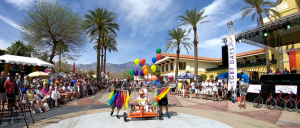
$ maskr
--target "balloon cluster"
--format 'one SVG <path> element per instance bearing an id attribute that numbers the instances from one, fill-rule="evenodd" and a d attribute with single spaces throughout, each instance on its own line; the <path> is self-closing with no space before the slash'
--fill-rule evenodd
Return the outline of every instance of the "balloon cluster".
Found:
<path id="1" fill-rule="evenodd" d="M 149 70 L 147 65 L 145 65 L 146 61 L 143 57 L 141 60 L 137 59 L 134 60 L 135 65 L 139 65 L 143 68 L 142 69 L 141 71 L 135 70 L 130 70 L 129 72 L 131 76 L 137 76 L 139 74 L 142 76 L 147 75 L 149 74 Z M 157 48 L 156 51 L 157 54 L 155 58 L 154 56 L 152 59 L 153 64 L 157 62 L 155 61 L 159 61 L 162 57 L 163 56 L 159 53 L 161 53 L 161 49 L 159 48 Z M 157 68 L 156 65 L 152 65 L 151 68 L 152 71 L 155 72 Z"/>

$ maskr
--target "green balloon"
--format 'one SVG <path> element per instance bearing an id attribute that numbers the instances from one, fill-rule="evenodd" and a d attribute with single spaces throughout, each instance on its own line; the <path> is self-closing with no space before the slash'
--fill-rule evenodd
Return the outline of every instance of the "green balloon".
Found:
<path id="1" fill-rule="evenodd" d="M 134 70 L 130 70 L 129 72 L 132 77 L 134 74 Z"/>
<path id="2" fill-rule="evenodd" d="M 157 54 L 161 53 L 161 48 L 157 48 L 156 51 Z"/>

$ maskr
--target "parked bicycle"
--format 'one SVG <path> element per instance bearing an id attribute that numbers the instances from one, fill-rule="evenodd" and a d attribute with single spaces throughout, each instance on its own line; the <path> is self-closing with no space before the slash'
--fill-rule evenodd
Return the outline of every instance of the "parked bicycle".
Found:
<path id="1" fill-rule="evenodd" d="M 294 93 L 291 91 L 290 90 L 291 94 L 289 94 L 289 95 L 285 97 L 285 99 L 287 102 L 286 101 L 286 106 L 285 107 L 287 111 L 292 112 L 296 110 L 296 105 L 297 103 L 293 98 Z"/>
<path id="2" fill-rule="evenodd" d="M 254 107 L 259 108 L 261 108 L 263 104 L 263 98 L 261 96 L 261 90 L 259 90 L 259 94 L 257 98 L 255 99 L 253 103 Z"/>
<path id="3" fill-rule="evenodd" d="M 277 90 L 281 92 L 279 93 L 281 94 L 277 95 L 276 100 L 277 102 L 276 107 L 278 110 L 282 110 L 285 109 L 286 104 L 286 100 L 283 98 L 282 97 L 283 92 L 279 90 Z"/>
<path id="4" fill-rule="evenodd" d="M 274 109 L 276 106 L 277 102 L 275 98 L 273 98 L 273 90 L 268 97 L 267 101 L 266 102 L 266 107 L 269 109 Z"/>

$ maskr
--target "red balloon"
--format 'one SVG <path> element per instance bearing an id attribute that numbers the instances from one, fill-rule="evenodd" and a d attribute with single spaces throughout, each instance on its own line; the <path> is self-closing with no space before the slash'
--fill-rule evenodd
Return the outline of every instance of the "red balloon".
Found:
<path id="1" fill-rule="evenodd" d="M 143 57 L 140 61 L 141 65 L 144 65 L 146 61 Z"/>
<path id="2" fill-rule="evenodd" d="M 157 54 L 156 57 L 158 62 L 162 57 L 162 55 L 161 54 Z"/>

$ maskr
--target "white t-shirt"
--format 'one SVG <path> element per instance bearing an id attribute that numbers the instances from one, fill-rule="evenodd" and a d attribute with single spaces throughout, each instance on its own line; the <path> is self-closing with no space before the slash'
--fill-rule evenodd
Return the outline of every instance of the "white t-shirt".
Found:
<path id="1" fill-rule="evenodd" d="M 175 88 L 176 86 L 176 84 L 171 84 L 171 88 Z"/>
<path id="2" fill-rule="evenodd" d="M 147 98 L 146 97 L 142 98 L 138 97 L 137 100 L 145 100 L 143 101 L 138 101 L 140 105 L 146 106 L 147 104 L 147 100 L 146 102 Z"/>
<path id="3" fill-rule="evenodd" d="M 42 97 L 44 97 L 43 94 L 42 90 L 36 90 L 36 94 L 38 94 Z"/>
<path id="4" fill-rule="evenodd" d="M 72 92 L 73 92 L 73 88 L 70 86 L 68 86 L 69 91 Z"/>
<path id="5" fill-rule="evenodd" d="M 207 83 L 208 82 L 202 82 L 203 89 L 206 89 Z"/>
<path id="6" fill-rule="evenodd" d="M 196 86 L 192 85 L 192 89 L 195 89 L 195 87 Z"/>

